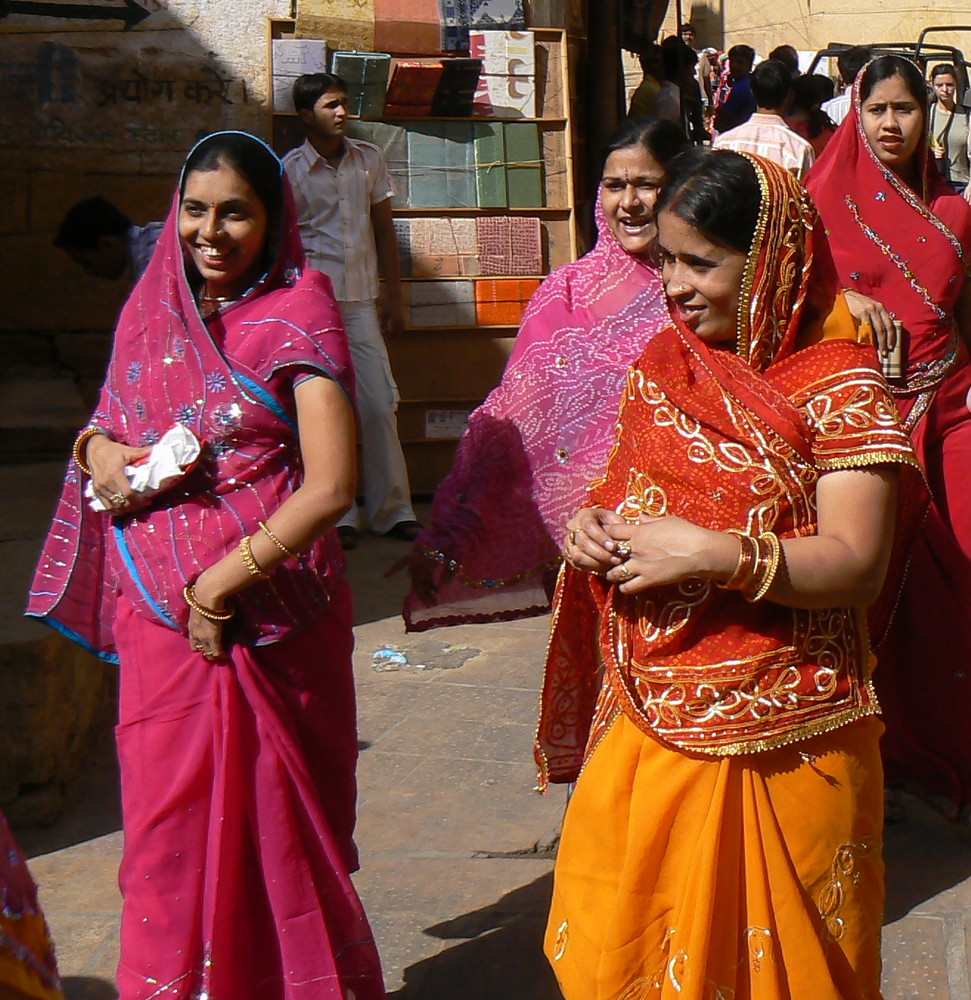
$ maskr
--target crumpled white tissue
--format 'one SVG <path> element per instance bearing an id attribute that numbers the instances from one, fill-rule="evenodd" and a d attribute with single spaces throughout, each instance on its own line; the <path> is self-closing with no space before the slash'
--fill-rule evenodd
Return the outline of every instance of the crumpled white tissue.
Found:
<path id="1" fill-rule="evenodd" d="M 126 466 L 125 473 L 133 490 L 143 496 L 152 496 L 168 488 L 185 475 L 186 470 L 196 462 L 201 452 L 201 444 L 191 430 L 181 424 L 175 424 L 165 432 L 146 457 L 131 465 Z M 100 512 L 109 511 L 122 514 L 123 509 L 106 507 L 94 493 L 89 479 L 85 487 L 84 494 L 89 500 L 89 508 Z"/>

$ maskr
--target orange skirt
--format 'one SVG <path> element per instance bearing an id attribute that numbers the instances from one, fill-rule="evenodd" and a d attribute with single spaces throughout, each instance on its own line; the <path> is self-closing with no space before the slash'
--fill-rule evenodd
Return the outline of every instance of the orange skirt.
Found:
<path id="1" fill-rule="evenodd" d="M 776 751 L 730 759 L 689 756 L 647 736 L 621 713 L 588 760 L 567 810 L 555 873 L 554 894 L 544 948 L 567 1000 L 880 1000 L 880 934 L 884 901 L 882 772 L 878 744 L 884 726 L 874 716 Z"/>

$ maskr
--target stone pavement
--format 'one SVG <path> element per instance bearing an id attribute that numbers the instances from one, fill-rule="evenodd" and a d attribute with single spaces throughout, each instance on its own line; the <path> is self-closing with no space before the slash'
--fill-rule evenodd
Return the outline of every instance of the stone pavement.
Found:
<path id="1" fill-rule="evenodd" d="M 358 838 L 363 862 L 356 881 L 373 924 L 384 963 L 388 993 L 395 1000 L 558 1000 L 559 994 L 539 950 L 545 911 L 550 892 L 551 852 L 565 799 L 561 788 L 544 798 L 535 794 L 531 748 L 548 619 L 520 623 L 467 626 L 406 637 L 397 614 L 404 580 L 382 578 L 382 571 L 405 550 L 401 544 L 368 537 L 349 558 L 357 608 L 355 670 L 358 683 L 361 742 Z M 52 828 L 17 831 L 31 862 L 56 939 L 68 1000 L 113 1000 L 119 905 L 116 876 L 121 847 L 113 751 L 106 737 L 97 757 L 73 786 L 64 816 Z M 919 803 L 907 800 L 907 819 L 887 829 L 888 903 L 884 942 L 886 1000 L 971 1000 L 967 958 L 971 933 L 971 833 L 948 825 Z M 390 645 L 401 649 L 409 664 L 377 670 L 372 654 Z M 0 496 L 14 486 L 7 468 L 0 467 Z"/>

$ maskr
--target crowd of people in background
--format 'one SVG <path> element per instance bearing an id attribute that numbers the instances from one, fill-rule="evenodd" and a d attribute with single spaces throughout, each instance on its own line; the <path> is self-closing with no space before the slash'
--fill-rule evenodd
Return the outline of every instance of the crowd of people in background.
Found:
<path id="1" fill-rule="evenodd" d="M 867 45 L 848 46 L 835 55 L 836 81 L 828 74 L 830 57 L 820 60 L 811 73 L 801 71 L 799 50 L 788 44 L 776 46 L 762 59 L 752 46 L 739 42 L 723 52 L 713 47 L 700 47 L 695 26 L 685 21 L 678 32 L 636 54 L 644 76 L 628 100 L 628 117 L 651 115 L 681 123 L 691 141 L 720 148 L 745 149 L 767 156 L 769 147 L 776 151 L 770 156 L 802 180 L 849 112 L 853 81 L 873 54 Z M 941 173 L 957 192 L 964 193 L 971 178 L 969 167 L 969 107 L 963 103 L 963 81 L 966 74 L 950 62 L 928 63 L 927 80 L 930 105 L 926 124 L 932 154 Z M 793 133 L 812 147 L 808 159 L 804 146 L 792 139 Z M 726 139 L 723 135 L 747 124 L 749 128 Z"/>

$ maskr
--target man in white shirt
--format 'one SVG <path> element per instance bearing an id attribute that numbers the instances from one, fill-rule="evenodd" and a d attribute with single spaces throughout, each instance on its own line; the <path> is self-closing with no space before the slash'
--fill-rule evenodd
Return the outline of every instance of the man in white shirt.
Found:
<path id="1" fill-rule="evenodd" d="M 852 95 L 852 86 L 859 71 L 871 58 L 871 50 L 865 46 L 854 46 L 840 53 L 837 57 L 837 63 L 840 79 L 843 90 L 839 95 L 821 105 L 821 109 L 827 114 L 834 124 L 839 125 L 848 114 Z"/>
<path id="2" fill-rule="evenodd" d="M 294 106 L 307 131 L 307 141 L 284 156 L 284 165 L 293 189 L 301 234 L 310 266 L 330 276 L 347 330 L 357 385 L 357 405 L 362 446 L 365 510 L 372 531 L 404 540 L 414 540 L 420 531 L 411 502 L 407 470 L 397 434 L 396 412 L 398 396 L 383 335 L 392 336 L 403 330 L 399 255 L 390 206 L 394 191 L 382 151 L 375 145 L 346 136 L 346 84 L 337 76 L 322 73 L 300 76 L 293 87 Z M 359 537 L 357 505 L 337 525 L 344 548 L 354 548 Z M 383 275 L 384 330 L 377 315 L 378 262 Z"/>
<path id="3" fill-rule="evenodd" d="M 778 60 L 766 60 L 753 70 L 750 77 L 752 93 L 757 105 L 756 111 L 745 123 L 718 136 L 713 144 L 714 148 L 753 153 L 774 161 L 792 173 L 798 180 L 803 181 L 816 157 L 810 143 L 787 127 L 782 115 L 792 89 L 792 79 L 789 69 Z"/>

